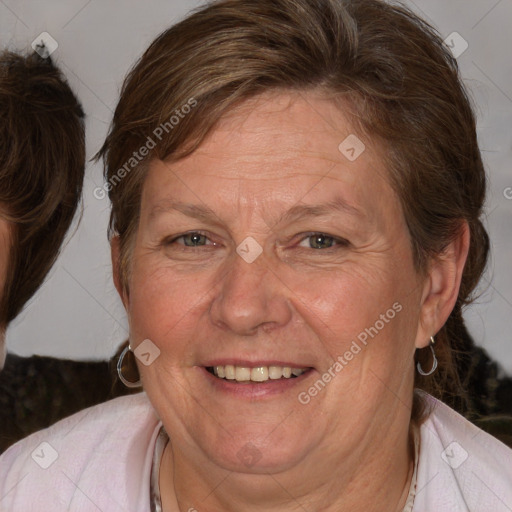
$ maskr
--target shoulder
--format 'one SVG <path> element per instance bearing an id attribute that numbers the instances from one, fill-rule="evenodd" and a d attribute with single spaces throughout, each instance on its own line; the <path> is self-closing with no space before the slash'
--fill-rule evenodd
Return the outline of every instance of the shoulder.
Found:
<path id="1" fill-rule="evenodd" d="M 441 512 L 448 512 L 491 510 L 498 512 L 512 510 L 512 450 L 503 443 L 477 427 L 445 404 L 426 394 L 425 398 L 430 405 L 431 413 L 420 429 L 420 450 L 416 499 L 414 510 L 420 512 L 430 510 Z"/>
<path id="2" fill-rule="evenodd" d="M 12 510 L 43 503 L 56 505 L 51 510 L 83 509 L 95 508 L 112 511 L 146 509 L 149 498 L 149 481 L 153 447 L 160 423 L 144 393 L 115 399 L 82 411 L 59 422 L 47 429 L 37 432 L 14 445 L 0 457 L 0 509 Z"/>

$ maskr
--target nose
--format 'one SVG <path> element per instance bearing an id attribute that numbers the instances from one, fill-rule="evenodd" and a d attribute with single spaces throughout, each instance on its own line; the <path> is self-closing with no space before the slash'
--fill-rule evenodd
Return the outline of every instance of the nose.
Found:
<path id="1" fill-rule="evenodd" d="M 218 293 L 214 297 L 210 310 L 211 320 L 216 326 L 242 336 L 254 335 L 260 331 L 269 332 L 285 325 L 291 320 L 292 312 L 286 286 L 279 278 L 276 271 L 270 268 L 268 260 L 262 254 L 253 262 L 249 263 L 235 253 L 226 264 L 222 274 Z"/>

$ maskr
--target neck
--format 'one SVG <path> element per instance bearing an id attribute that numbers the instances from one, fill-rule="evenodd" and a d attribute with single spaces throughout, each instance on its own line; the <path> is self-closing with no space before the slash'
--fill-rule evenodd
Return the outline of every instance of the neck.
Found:
<path id="1" fill-rule="evenodd" d="M 326 512 L 338 512 L 346 510 L 353 512 L 401 512 L 405 505 L 412 476 L 414 451 L 412 440 L 412 432 L 406 425 L 398 431 L 396 423 L 392 422 L 377 441 L 368 444 L 365 448 L 353 450 L 349 456 L 338 457 L 329 450 L 320 451 L 308 461 L 304 460 L 300 467 L 280 472 L 263 474 L 234 473 L 217 467 L 207 460 L 195 463 L 169 441 L 163 456 L 160 475 L 160 484 L 164 512 L 237 512 L 244 509 L 253 512 L 279 512 L 311 510 Z M 390 440 L 389 432 L 397 432 L 395 439 Z"/>

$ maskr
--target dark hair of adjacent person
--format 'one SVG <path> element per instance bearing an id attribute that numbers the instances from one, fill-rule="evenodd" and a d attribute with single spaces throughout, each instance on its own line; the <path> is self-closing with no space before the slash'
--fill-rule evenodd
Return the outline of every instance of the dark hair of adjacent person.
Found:
<path id="1" fill-rule="evenodd" d="M 415 385 L 461 410 L 470 402 L 457 372 L 457 358 L 461 356 L 464 306 L 470 303 L 487 261 L 490 240 L 480 219 L 486 193 L 486 177 L 477 141 L 475 117 L 456 62 L 436 30 L 405 7 L 376 0 L 222 0 L 209 3 L 160 35 L 149 47 L 126 78 L 107 139 L 97 157 L 103 157 L 112 205 L 109 233 L 120 236 L 120 275 L 127 292 L 131 249 L 139 218 L 142 187 L 149 161 L 155 158 L 175 161 L 193 152 L 223 116 L 240 103 L 262 93 L 286 91 L 321 94 L 340 106 L 361 139 L 378 143 L 384 150 L 384 163 L 391 183 L 399 199 L 409 231 L 416 270 L 425 276 L 429 265 L 459 234 L 463 220 L 469 224 L 471 243 L 456 305 L 444 327 L 436 334 L 437 373 L 429 377 L 416 376 Z M 172 129 L 167 129 L 147 157 L 120 180 L 118 174 L 134 152 L 144 146 L 154 130 L 179 110 L 188 111 Z M 415 394 L 412 419 L 419 423 L 426 417 L 426 407 L 420 397 Z M 417 350 L 416 358 L 426 368 L 431 368 L 430 350 Z M 194 109 L 181 109 L 192 97 L 197 103 Z"/>
<path id="2" fill-rule="evenodd" d="M 15 318 L 43 282 L 58 255 L 59 250 L 80 202 L 85 168 L 85 139 L 84 114 L 81 105 L 61 73 L 49 57 L 43 58 L 36 53 L 26 56 L 4 50 L 0 55 L 0 215 L 12 224 L 6 283 L 0 308 L 0 325 L 5 325 Z"/>

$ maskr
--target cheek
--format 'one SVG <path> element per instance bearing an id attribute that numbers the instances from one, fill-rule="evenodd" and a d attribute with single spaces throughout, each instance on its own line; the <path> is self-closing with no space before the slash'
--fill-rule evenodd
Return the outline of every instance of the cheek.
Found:
<path id="1" fill-rule="evenodd" d="M 197 325 L 201 308 L 208 296 L 210 278 L 206 274 L 188 275 L 182 275 L 172 271 L 160 262 L 153 265 L 149 258 L 134 265 L 130 285 L 129 310 L 130 328 L 132 339 L 135 343 L 143 339 L 148 338 L 159 346 L 163 346 L 171 340 L 174 346 Z"/>
<path id="2" fill-rule="evenodd" d="M 364 364 L 389 365 L 390 360 L 401 358 L 405 361 L 410 355 L 410 344 L 414 342 L 415 324 L 418 315 L 415 273 L 407 264 L 395 265 L 389 261 L 387 265 L 373 265 L 359 266 L 347 264 L 343 270 L 335 271 L 325 275 L 319 275 L 303 278 L 293 286 L 290 279 L 290 288 L 294 290 L 294 303 L 299 315 L 313 331 L 321 343 L 321 349 L 324 353 L 327 368 L 331 365 L 333 360 L 351 350 L 357 353 L 357 357 L 348 356 L 351 361 L 357 359 L 357 364 L 351 363 L 352 371 Z"/>
<path id="3" fill-rule="evenodd" d="M 348 265 L 342 270 L 302 277 L 298 275 L 300 281 L 290 286 L 295 292 L 297 309 L 301 309 L 301 315 L 312 320 L 317 319 L 316 323 L 321 322 L 327 331 L 337 332 L 341 329 L 352 333 L 354 327 L 366 323 L 381 312 L 382 308 L 391 306 L 393 294 L 388 292 L 393 288 L 392 277 L 381 271 L 374 276 Z"/>

